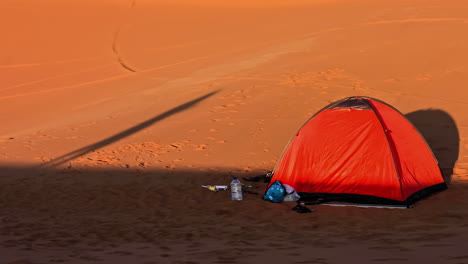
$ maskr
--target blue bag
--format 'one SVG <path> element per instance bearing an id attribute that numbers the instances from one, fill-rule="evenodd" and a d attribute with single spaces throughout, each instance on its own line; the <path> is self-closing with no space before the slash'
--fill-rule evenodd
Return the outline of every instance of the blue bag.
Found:
<path id="1" fill-rule="evenodd" d="M 268 189 L 263 197 L 264 200 L 270 201 L 276 203 L 282 202 L 283 199 L 286 193 L 286 191 L 284 187 L 281 183 L 280 181 L 276 180 Z"/>

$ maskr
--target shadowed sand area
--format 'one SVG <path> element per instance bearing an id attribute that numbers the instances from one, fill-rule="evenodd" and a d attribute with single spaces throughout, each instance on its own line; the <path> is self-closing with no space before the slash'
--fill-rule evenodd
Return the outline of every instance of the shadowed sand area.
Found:
<path id="1" fill-rule="evenodd" d="M 466 263 L 468 172 L 468 34 L 468 5 L 463 1 L 329 1 L 307 0 L 286 1 L 161 1 L 139 0 L 71 1 L 21 1 L 4 0 L 0 12 L 0 124 L 0 263 L 344 263 Z M 289 139 L 308 118 L 330 102 L 356 95 L 375 97 L 390 104 L 402 112 L 421 132 L 436 156 L 449 188 L 417 203 L 412 210 L 369 209 L 314 206 L 317 211 L 310 214 L 297 214 L 290 209 L 294 204 L 271 204 L 260 199 L 265 183 L 255 183 L 257 194 L 247 194 L 242 202 L 232 202 L 228 192 L 213 193 L 199 186 L 205 184 L 228 184 L 231 176 L 250 177 L 272 170 Z"/>
<path id="2" fill-rule="evenodd" d="M 69 263 L 254 263 L 262 261 L 297 263 L 313 262 L 324 263 L 338 263 L 345 260 L 356 262 L 372 263 L 377 260 L 392 263 L 408 263 L 412 261 L 432 263 L 458 263 L 466 258 L 463 243 L 466 238 L 467 201 L 463 197 L 468 190 L 468 184 L 452 184 L 450 191 L 443 192 L 417 204 L 414 209 L 370 209 L 318 206 L 312 207 L 318 211 L 311 214 L 298 214 L 292 211 L 293 203 L 273 204 L 262 201 L 259 195 L 245 193 L 243 202 L 231 201 L 229 192 L 222 191 L 215 193 L 199 188 L 203 183 L 224 184 L 231 174 L 246 177 L 265 172 L 261 171 L 247 172 L 230 168 L 214 168 L 210 170 L 178 169 L 173 170 L 103 169 L 85 169 L 41 170 L 33 172 L 28 168 L 2 167 L 0 208 L 3 213 L 0 231 L 2 252 L 7 259 L 17 259 L 21 256 L 30 263 L 64 262 Z M 253 191 L 262 192 L 266 183 L 256 183 Z"/>

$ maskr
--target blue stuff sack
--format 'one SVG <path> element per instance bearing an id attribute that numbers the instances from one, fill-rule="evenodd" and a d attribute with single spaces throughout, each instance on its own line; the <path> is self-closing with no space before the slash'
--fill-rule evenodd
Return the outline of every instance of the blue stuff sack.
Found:
<path id="1" fill-rule="evenodd" d="M 276 203 L 282 202 L 283 199 L 286 193 L 286 191 L 284 187 L 281 183 L 280 181 L 276 180 L 268 189 L 263 197 L 264 200 L 270 201 Z"/>

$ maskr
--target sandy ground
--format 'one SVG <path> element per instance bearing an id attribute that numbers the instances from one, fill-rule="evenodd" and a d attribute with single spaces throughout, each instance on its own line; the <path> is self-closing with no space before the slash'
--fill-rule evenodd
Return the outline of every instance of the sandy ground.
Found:
<path id="1" fill-rule="evenodd" d="M 468 217 L 468 55 L 468 4 L 464 1 L 287 1 L 192 1 L 107 0 L 103 1 L 48 1 L 3 0 L 0 15 L 0 177 L 0 263 L 344 263 L 467 263 Z M 231 176 L 250 177 L 272 170 L 288 140 L 309 117 L 330 102 L 352 95 L 372 96 L 391 104 L 407 116 L 423 134 L 437 157 L 450 188 L 418 203 L 411 210 L 315 206 L 316 213 L 298 214 L 291 211 L 291 203 L 275 204 L 262 201 L 260 194 L 246 194 L 242 202 L 232 202 L 228 192 L 213 193 L 201 188 L 201 184 L 228 184 Z M 255 183 L 254 191 L 263 192 L 266 183 Z"/>

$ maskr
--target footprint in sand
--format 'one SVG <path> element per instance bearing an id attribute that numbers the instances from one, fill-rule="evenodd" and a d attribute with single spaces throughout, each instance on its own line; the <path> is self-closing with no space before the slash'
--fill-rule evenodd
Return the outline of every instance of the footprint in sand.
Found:
<path id="1" fill-rule="evenodd" d="M 194 150 L 197 151 L 202 151 L 206 150 L 206 149 L 208 145 L 206 144 L 202 144 L 198 145 Z"/>
<path id="2" fill-rule="evenodd" d="M 247 104 L 243 101 L 245 100 L 238 99 L 234 99 L 233 102 L 237 105 L 244 105 Z"/>
<path id="3" fill-rule="evenodd" d="M 222 97 L 221 99 L 228 101 L 224 104 L 217 106 L 215 106 L 213 110 L 209 111 L 211 112 L 232 113 L 236 113 L 240 111 L 237 107 L 247 104 L 246 99 L 252 98 L 253 96 L 246 94 L 249 91 L 246 89 L 239 89 L 228 95 Z"/>
<path id="4" fill-rule="evenodd" d="M 248 167 L 244 167 L 243 170 L 247 172 L 253 171 L 252 170 L 252 168 Z"/>
<path id="5" fill-rule="evenodd" d="M 221 106 L 216 106 L 213 108 L 218 109 L 223 109 L 227 108 L 227 105 L 219 105 Z"/>
<path id="6" fill-rule="evenodd" d="M 239 105 L 233 104 L 226 104 L 224 105 L 214 107 L 215 109 L 215 111 L 209 111 L 212 112 L 224 113 L 229 112 L 233 113 L 235 112 L 239 112 L 239 111 L 235 109 L 231 109 L 234 107 Z"/>
<path id="7" fill-rule="evenodd" d="M 169 146 L 173 148 L 179 149 L 183 147 L 184 145 L 184 144 L 176 142 L 175 143 L 171 143 Z"/>
<path id="8" fill-rule="evenodd" d="M 163 167 L 165 167 L 165 168 L 170 170 L 175 169 L 175 165 L 174 164 L 170 164 Z"/>
<path id="9" fill-rule="evenodd" d="M 468 175 L 468 170 L 464 168 L 454 168 L 453 172 L 455 175 L 464 176 Z"/>
<path id="10" fill-rule="evenodd" d="M 363 82 L 361 81 L 355 81 L 353 85 L 353 90 L 358 91 L 367 91 L 370 89 L 367 87 L 365 87 Z"/>
<path id="11" fill-rule="evenodd" d="M 240 89 L 233 92 L 236 94 L 243 93 L 247 92 L 246 91 L 245 89 Z"/>

